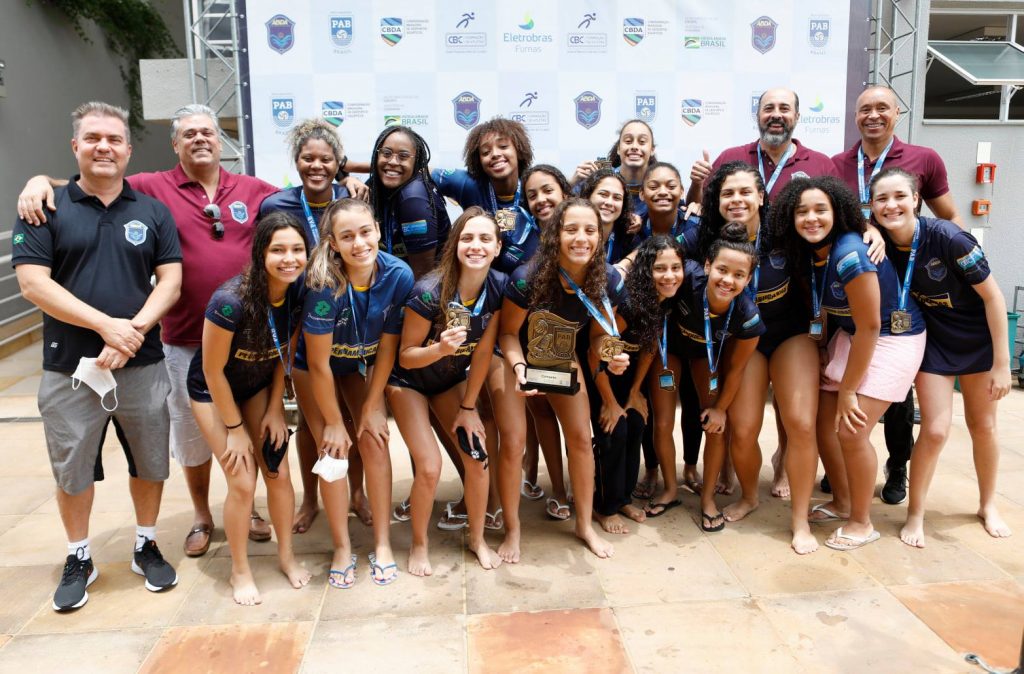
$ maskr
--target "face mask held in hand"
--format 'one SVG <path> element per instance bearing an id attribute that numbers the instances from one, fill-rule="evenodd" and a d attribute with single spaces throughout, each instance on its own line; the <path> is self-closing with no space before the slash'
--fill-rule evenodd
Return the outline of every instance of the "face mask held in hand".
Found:
<path id="1" fill-rule="evenodd" d="M 110 369 L 100 367 L 96 365 L 96 358 L 88 358 L 82 357 L 75 371 L 72 375 L 72 388 L 76 391 L 83 382 L 100 396 L 100 404 L 106 412 L 114 412 L 118 405 L 116 394 L 117 383 Z M 105 396 L 112 391 L 114 403 L 112 408 L 107 408 L 104 402 Z"/>

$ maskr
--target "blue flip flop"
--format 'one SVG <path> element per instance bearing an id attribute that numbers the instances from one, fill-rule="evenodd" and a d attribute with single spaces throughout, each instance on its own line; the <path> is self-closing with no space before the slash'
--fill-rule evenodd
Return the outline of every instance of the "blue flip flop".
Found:
<path id="1" fill-rule="evenodd" d="M 354 584 L 356 579 L 355 572 L 357 558 L 356 554 L 352 554 L 350 560 L 350 564 L 342 570 L 330 569 L 329 573 L 328 582 L 331 587 L 338 589 L 350 589 Z M 352 575 L 352 579 L 349 583 L 345 581 L 351 571 Z"/>
<path id="2" fill-rule="evenodd" d="M 377 564 L 375 553 L 371 552 L 368 556 L 371 568 L 371 578 L 374 583 L 379 586 L 385 586 L 390 584 L 397 580 L 399 574 L 396 563 L 392 563 L 384 565 Z M 385 572 L 394 569 L 394 573 L 386 577 Z"/>

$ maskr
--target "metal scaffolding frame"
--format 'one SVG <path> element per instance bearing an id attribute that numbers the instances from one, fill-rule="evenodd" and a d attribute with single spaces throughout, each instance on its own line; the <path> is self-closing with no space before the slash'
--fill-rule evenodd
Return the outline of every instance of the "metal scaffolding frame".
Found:
<path id="1" fill-rule="evenodd" d="M 912 142 L 914 125 L 913 120 L 918 107 L 919 95 L 917 59 L 920 47 L 919 26 L 925 25 L 929 2 L 925 0 L 871 0 L 870 18 L 871 36 L 869 51 L 869 83 L 887 86 L 895 92 L 902 114 L 897 124 L 897 134 L 907 142 Z"/>
<path id="2" fill-rule="evenodd" d="M 210 106 L 221 117 L 222 164 L 226 170 L 245 174 L 248 168 L 245 148 L 248 144 L 243 116 L 242 81 L 239 58 L 240 45 L 239 26 L 244 17 L 238 10 L 239 5 L 244 6 L 239 0 L 183 0 L 186 32 L 186 45 L 193 102 Z M 229 110 L 235 121 L 236 137 L 224 130 L 224 117 L 221 113 Z"/>

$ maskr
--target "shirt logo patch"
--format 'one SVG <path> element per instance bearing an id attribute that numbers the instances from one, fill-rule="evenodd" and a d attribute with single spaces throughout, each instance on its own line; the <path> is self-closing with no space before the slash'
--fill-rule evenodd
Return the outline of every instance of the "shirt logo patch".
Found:
<path id="1" fill-rule="evenodd" d="M 13 238 L 13 244 L 15 245 L 24 243 L 25 239 L 25 235 L 22 233 L 17 233 Z"/>
<path id="2" fill-rule="evenodd" d="M 124 225 L 125 233 L 125 239 L 134 246 L 138 246 L 142 244 L 146 241 L 148 229 L 145 224 L 137 220 L 133 220 Z"/>
<path id="3" fill-rule="evenodd" d="M 415 221 L 401 224 L 402 233 L 407 236 L 420 235 L 426 234 L 428 230 L 428 226 L 426 220 Z"/>
<path id="4" fill-rule="evenodd" d="M 742 324 L 742 328 L 747 329 L 751 328 L 756 325 L 760 322 L 761 318 L 759 314 L 752 315 L 752 317 Z"/>
<path id="5" fill-rule="evenodd" d="M 231 317 L 234 311 L 232 305 L 225 305 L 221 307 L 220 312 L 223 316 L 227 317 Z"/>
<path id="6" fill-rule="evenodd" d="M 978 247 L 976 244 L 972 250 L 962 257 L 957 259 L 957 263 L 964 271 L 968 271 L 972 268 L 985 256 L 979 245 Z"/>
<path id="7" fill-rule="evenodd" d="M 846 295 L 844 286 L 841 282 L 837 281 L 831 284 L 830 291 L 834 298 L 845 301 L 846 299 Z"/>
<path id="8" fill-rule="evenodd" d="M 515 283 L 517 289 L 522 292 L 526 292 L 527 288 L 527 281 L 524 279 L 519 279 L 515 281 Z"/>
<path id="9" fill-rule="evenodd" d="M 783 249 L 775 249 L 770 252 L 768 257 L 770 266 L 774 269 L 779 270 L 784 270 L 786 267 L 787 258 L 786 253 Z"/>
<path id="10" fill-rule="evenodd" d="M 433 296 L 430 291 L 426 291 L 421 294 L 420 298 L 422 302 L 426 304 L 430 304 L 433 300 Z"/>
<path id="11" fill-rule="evenodd" d="M 321 300 L 315 305 L 314 310 L 317 316 L 323 317 L 327 315 L 330 310 L 330 303 L 325 300 Z"/>
<path id="12" fill-rule="evenodd" d="M 247 222 L 249 218 L 247 206 L 243 201 L 236 201 L 229 205 L 230 212 L 234 220 L 242 225 Z"/>
<path id="13" fill-rule="evenodd" d="M 945 266 L 939 258 L 932 258 L 925 266 L 928 277 L 933 281 L 940 282 L 944 280 L 948 271 Z"/>
<path id="14" fill-rule="evenodd" d="M 800 179 L 810 179 L 810 176 L 806 172 L 802 171 L 794 171 L 790 178 L 791 180 Z"/>
<path id="15" fill-rule="evenodd" d="M 837 274 L 842 275 L 849 269 L 857 267 L 859 262 L 859 257 L 857 251 L 852 251 L 840 259 L 837 263 Z"/>

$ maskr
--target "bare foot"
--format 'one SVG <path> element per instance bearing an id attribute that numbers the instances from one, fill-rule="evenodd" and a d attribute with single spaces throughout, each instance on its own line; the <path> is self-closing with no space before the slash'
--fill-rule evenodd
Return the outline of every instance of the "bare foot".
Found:
<path id="1" fill-rule="evenodd" d="M 794 532 L 791 544 L 792 549 L 799 555 L 803 555 L 811 553 L 817 550 L 819 546 L 817 541 L 813 534 L 808 529 L 800 530 Z"/>
<path id="2" fill-rule="evenodd" d="M 429 560 L 427 545 L 419 545 L 413 544 L 410 548 L 408 564 L 408 570 L 411 575 L 423 577 L 432 575 L 432 567 Z"/>
<path id="3" fill-rule="evenodd" d="M 908 514 L 907 520 L 901 530 L 900 535 L 901 541 L 910 546 L 918 548 L 925 548 L 925 537 L 923 529 L 923 515 L 912 515 Z"/>
<path id="4" fill-rule="evenodd" d="M 518 563 L 520 559 L 520 535 L 518 531 L 509 531 L 506 527 L 506 535 L 497 552 L 502 561 L 509 563 Z"/>
<path id="5" fill-rule="evenodd" d="M 498 568 L 502 562 L 500 555 L 491 549 L 482 538 L 476 542 L 470 542 L 468 546 L 469 550 L 475 554 L 481 567 L 486 570 L 492 570 Z"/>
<path id="6" fill-rule="evenodd" d="M 296 513 L 293 522 L 293 533 L 302 534 L 309 530 L 319 511 L 317 503 L 308 504 L 304 501 Z"/>
<path id="7" fill-rule="evenodd" d="M 230 580 L 233 590 L 233 597 L 236 603 L 240 605 L 249 606 L 260 604 L 262 600 L 251 573 L 239 574 L 232 573 Z"/>
<path id="8" fill-rule="evenodd" d="M 619 512 L 635 522 L 642 523 L 646 521 L 646 514 L 643 509 L 631 504 L 627 504 L 621 508 Z"/>
<path id="9" fill-rule="evenodd" d="M 372 520 L 372 514 L 367 501 L 364 497 L 359 499 L 352 501 L 350 505 L 350 512 L 354 513 L 364 526 L 371 527 L 373 523 Z"/>
<path id="10" fill-rule="evenodd" d="M 981 509 L 977 513 L 989 535 L 993 537 L 1000 538 L 1010 537 L 1013 534 L 1010 528 L 1000 515 L 994 505 L 989 507 Z"/>
<path id="11" fill-rule="evenodd" d="M 596 556 L 600 558 L 610 558 L 614 553 L 614 548 L 612 544 L 600 537 L 588 522 L 582 531 L 579 529 L 576 530 L 576 536 L 581 539 Z"/>
<path id="12" fill-rule="evenodd" d="M 654 470 L 647 469 L 643 479 L 633 488 L 632 497 L 646 501 L 653 497 L 656 491 L 658 476 L 658 471 L 656 467 Z"/>
<path id="13" fill-rule="evenodd" d="M 601 525 L 606 532 L 614 534 L 628 534 L 629 530 L 624 520 L 618 514 L 614 514 L 610 516 L 604 516 L 595 512 L 594 517 Z"/>
<path id="14" fill-rule="evenodd" d="M 696 466 L 685 465 L 683 473 L 683 483 L 685 487 L 695 494 L 700 495 L 703 485 L 702 477 L 698 474 Z"/>
<path id="15" fill-rule="evenodd" d="M 724 507 L 722 511 L 726 521 L 730 522 L 734 522 L 742 519 L 758 508 L 759 501 L 750 502 L 745 499 L 740 500 Z"/>
<path id="16" fill-rule="evenodd" d="M 727 476 L 724 480 L 721 476 L 715 486 L 715 494 L 731 495 L 734 491 L 734 485 L 732 479 Z"/>
<path id="17" fill-rule="evenodd" d="M 781 448 L 778 448 L 772 457 L 771 461 L 774 473 L 772 487 L 770 492 L 773 497 L 785 499 L 790 498 L 790 487 L 785 469 L 783 465 Z"/>
<path id="18" fill-rule="evenodd" d="M 298 589 L 308 584 L 312 576 L 311 572 L 301 565 L 293 557 L 288 560 L 282 559 L 280 563 L 281 570 L 285 574 L 293 588 Z"/>

